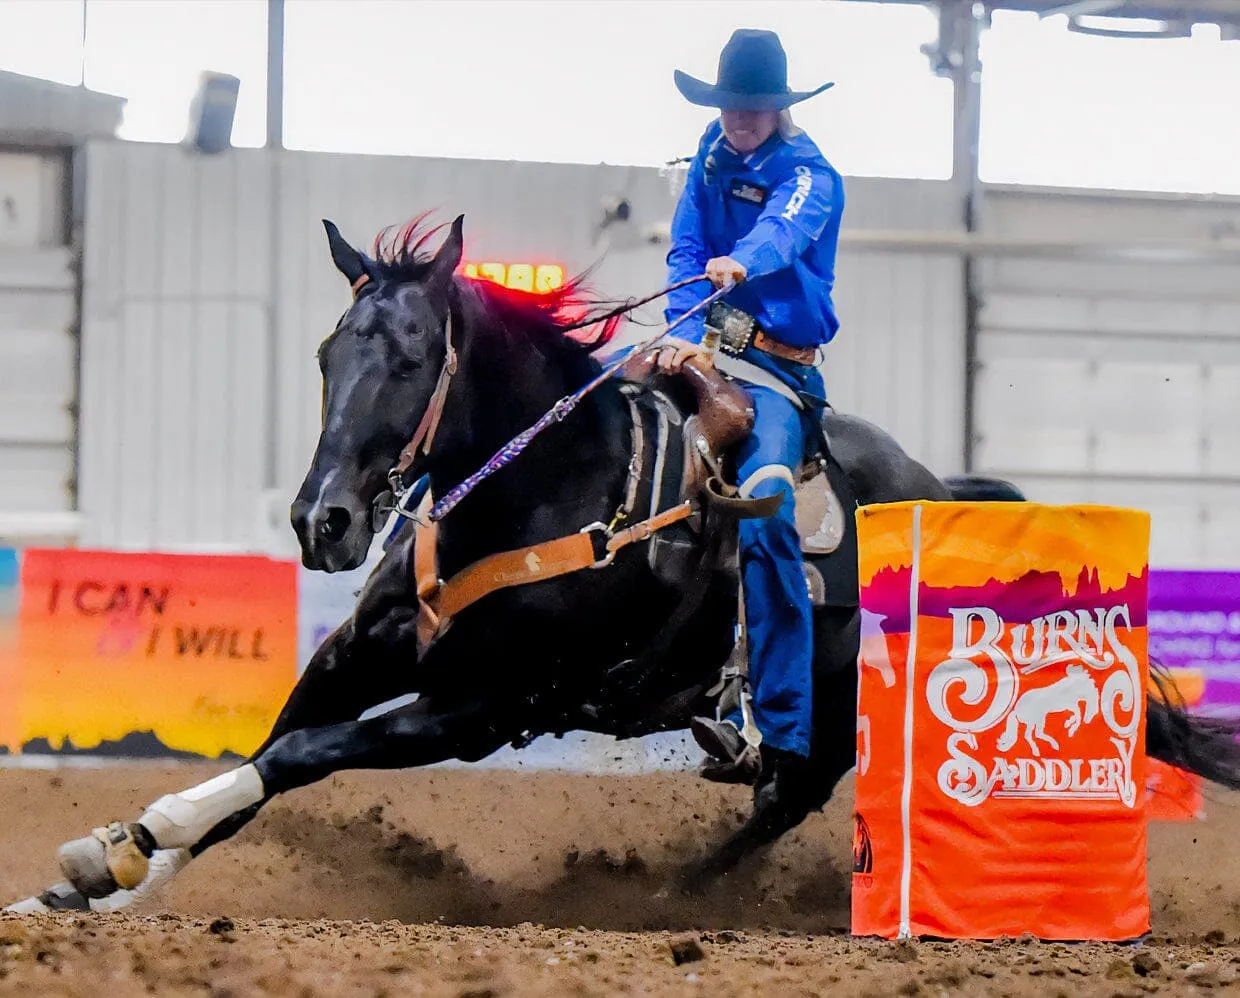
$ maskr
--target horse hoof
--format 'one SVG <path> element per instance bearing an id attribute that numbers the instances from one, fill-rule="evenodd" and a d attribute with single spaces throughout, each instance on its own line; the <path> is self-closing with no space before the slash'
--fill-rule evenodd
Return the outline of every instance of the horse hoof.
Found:
<path id="1" fill-rule="evenodd" d="M 92 835 L 65 843 L 58 850 L 57 857 L 62 873 L 82 895 L 88 898 L 103 898 L 120 888 L 107 865 L 106 848 L 100 840 Z"/>
<path id="2" fill-rule="evenodd" d="M 27 898 L 9 905 L 2 909 L 5 913 L 20 914 L 49 914 L 62 911 L 73 911 L 84 912 L 90 910 L 90 903 L 71 883 L 62 883 L 52 887 L 39 896 Z"/>

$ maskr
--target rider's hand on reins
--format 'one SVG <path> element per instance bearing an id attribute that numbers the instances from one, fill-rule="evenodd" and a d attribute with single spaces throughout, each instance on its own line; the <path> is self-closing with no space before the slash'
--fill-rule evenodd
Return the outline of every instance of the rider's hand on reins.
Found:
<path id="1" fill-rule="evenodd" d="M 697 358 L 702 363 L 708 365 L 713 363 L 711 353 L 700 345 L 673 337 L 669 337 L 661 346 L 658 355 L 658 365 L 661 371 L 670 374 L 678 373 L 686 362 L 692 358 Z"/>
<path id="2" fill-rule="evenodd" d="M 747 272 L 745 267 L 732 258 L 725 256 L 712 259 L 706 264 L 705 275 L 716 288 L 721 288 L 730 283 L 738 284 L 745 280 Z"/>

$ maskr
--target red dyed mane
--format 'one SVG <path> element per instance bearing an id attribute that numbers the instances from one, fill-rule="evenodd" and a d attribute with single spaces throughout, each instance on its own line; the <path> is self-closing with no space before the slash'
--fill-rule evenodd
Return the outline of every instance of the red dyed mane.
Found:
<path id="1" fill-rule="evenodd" d="M 592 349 L 606 344 L 615 336 L 624 315 L 602 317 L 618 303 L 595 298 L 586 284 L 589 271 L 568 278 L 563 285 L 547 292 L 532 292 L 509 288 L 484 278 L 467 278 L 458 274 L 458 280 L 470 280 L 491 303 L 545 324 L 565 340 Z M 432 212 L 426 211 L 401 224 L 385 227 L 376 235 L 373 246 L 373 255 L 387 279 L 412 281 L 423 277 L 435 254 L 425 247 L 431 238 L 447 227 L 447 223 L 431 226 L 427 224 Z M 590 322 L 591 316 L 598 316 L 598 322 Z M 566 328 L 588 322 L 581 328 Z"/>

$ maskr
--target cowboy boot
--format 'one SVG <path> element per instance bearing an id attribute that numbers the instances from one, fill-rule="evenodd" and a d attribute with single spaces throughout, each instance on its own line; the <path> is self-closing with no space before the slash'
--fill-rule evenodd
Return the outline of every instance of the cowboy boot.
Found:
<path id="1" fill-rule="evenodd" d="M 718 721 L 704 717 L 694 717 L 691 721 L 690 729 L 696 742 L 708 756 L 699 771 L 703 778 L 716 782 L 752 785 L 756 783 L 762 772 L 762 760 L 760 751 L 747 742 L 735 724 L 728 720 Z"/>

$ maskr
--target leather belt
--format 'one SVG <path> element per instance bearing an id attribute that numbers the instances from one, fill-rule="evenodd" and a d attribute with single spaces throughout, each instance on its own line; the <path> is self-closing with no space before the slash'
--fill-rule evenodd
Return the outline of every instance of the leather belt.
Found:
<path id="1" fill-rule="evenodd" d="M 748 346 L 782 359 L 805 365 L 813 365 L 816 359 L 816 349 L 811 347 L 793 347 L 774 339 L 761 328 L 753 316 L 722 301 L 716 301 L 709 310 L 705 322 L 708 327 L 719 334 L 721 350 L 733 356 L 740 356 Z"/>
<path id="2" fill-rule="evenodd" d="M 751 345 L 756 349 L 799 364 L 812 366 L 816 359 L 816 349 L 807 347 L 803 348 L 794 347 L 780 342 L 767 335 L 764 331 L 758 328 Z"/>

